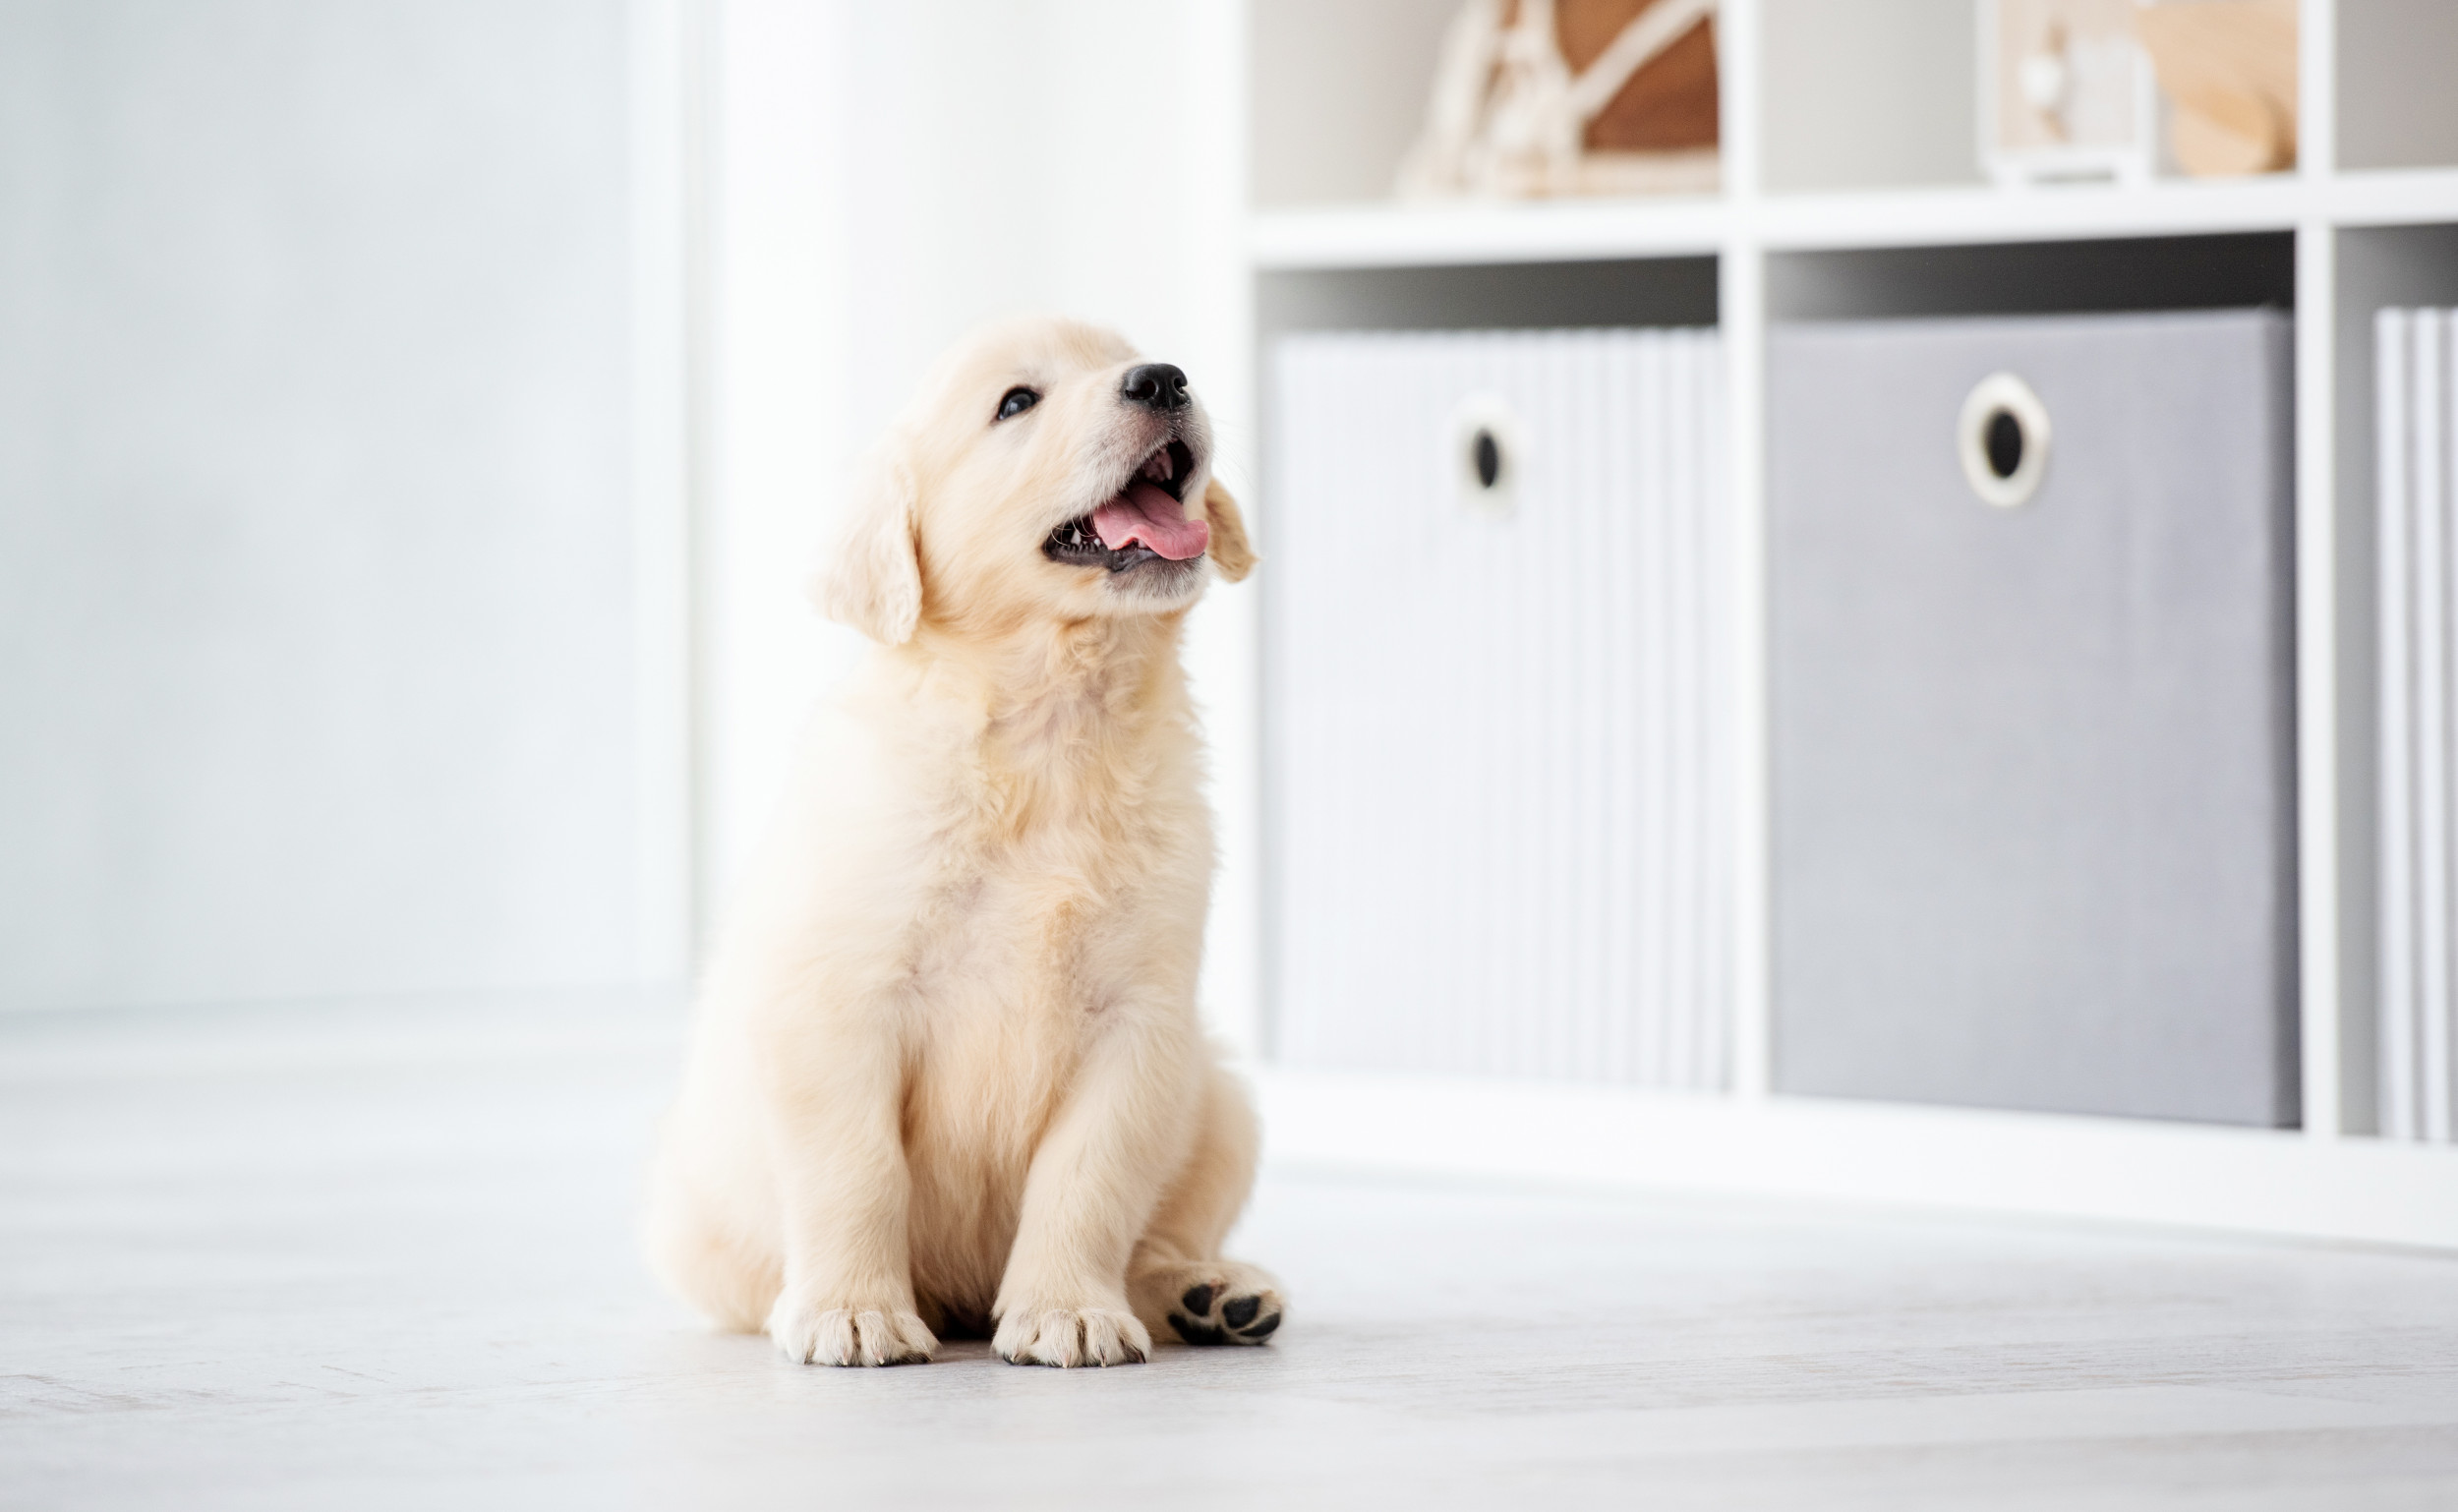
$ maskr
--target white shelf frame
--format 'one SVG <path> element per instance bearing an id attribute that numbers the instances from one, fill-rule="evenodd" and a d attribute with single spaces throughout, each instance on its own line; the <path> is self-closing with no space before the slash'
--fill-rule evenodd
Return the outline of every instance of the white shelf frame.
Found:
<path id="1" fill-rule="evenodd" d="M 1259 1072 L 1271 1153 L 1291 1162 L 2007 1210 L 2458 1249 L 2458 1148 L 2401 1145 L 2342 1133 L 2340 726 L 2370 701 L 2342 701 L 2338 677 L 2335 328 L 2338 233 L 2367 227 L 2458 222 L 2458 169 L 2336 172 L 2335 0 L 2303 0 L 2301 166 L 2265 179 L 2012 191 L 1975 187 L 1807 194 L 1761 193 L 1759 0 L 1724 0 L 1724 193 L 1659 201 L 1405 206 L 1385 204 L 1255 211 L 1246 218 L 1241 308 L 1259 274 L 1714 256 L 1728 374 L 1729 460 L 1738 533 L 1734 589 L 1739 765 L 1733 1087 L 1722 1095 L 1305 1072 L 1265 1065 Z M 2292 234 L 2296 253 L 2297 632 L 2303 1128 L 2271 1132 L 1799 1098 L 1770 1091 L 1763 404 L 1770 254 L 2241 233 Z"/>
<path id="2" fill-rule="evenodd" d="M 1747 244 L 1775 251 L 1818 251 L 2291 231 L 2313 222 L 2341 228 L 2458 221 L 2458 169 L 2421 169 L 2332 174 L 2309 170 L 2262 180 L 2158 183 L 2144 187 L 2085 186 L 2020 191 L 1968 187 L 1761 196 L 1739 182 L 1727 196 L 1649 203 L 1596 202 L 1421 206 L 1395 204 L 1258 211 L 1248 219 L 1248 252 L 1252 264 L 1262 272 L 1726 255 Z M 1727 174 L 1740 177 L 1727 147 Z"/>

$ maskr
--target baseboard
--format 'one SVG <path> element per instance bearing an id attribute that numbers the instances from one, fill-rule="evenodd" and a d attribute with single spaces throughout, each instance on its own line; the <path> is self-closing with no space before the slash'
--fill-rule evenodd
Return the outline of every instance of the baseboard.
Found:
<path id="1" fill-rule="evenodd" d="M 1263 1069 L 1257 1076 L 1270 1159 L 1296 1165 L 1831 1200 L 2158 1224 L 2458 1250 L 2458 1147 L 2147 1122 L 1780 1097 L 1754 1098 L 1465 1078 Z"/>

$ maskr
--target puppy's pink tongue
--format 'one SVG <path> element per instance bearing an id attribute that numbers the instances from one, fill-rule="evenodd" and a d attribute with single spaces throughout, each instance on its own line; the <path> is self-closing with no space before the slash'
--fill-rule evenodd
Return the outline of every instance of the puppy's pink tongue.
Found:
<path id="1" fill-rule="evenodd" d="M 1171 560 L 1183 560 L 1202 554 L 1208 543 L 1208 523 L 1203 520 L 1188 520 L 1179 502 L 1153 485 L 1139 479 L 1118 498 L 1100 507 L 1092 516 L 1093 529 L 1105 547 L 1117 552 L 1137 543 Z"/>

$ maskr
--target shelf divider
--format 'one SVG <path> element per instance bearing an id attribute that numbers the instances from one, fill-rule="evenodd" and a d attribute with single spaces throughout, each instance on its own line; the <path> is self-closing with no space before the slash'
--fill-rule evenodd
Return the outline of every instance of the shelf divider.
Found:
<path id="1" fill-rule="evenodd" d="M 2310 1137 L 2330 1141 L 2340 1134 L 2340 957 L 2341 939 L 2338 754 L 2341 746 L 2336 593 L 2335 423 L 2335 233 L 2326 220 L 2316 215 L 2298 226 L 2296 246 L 2296 470 L 2295 532 L 2300 1023 L 2302 1127 Z"/>

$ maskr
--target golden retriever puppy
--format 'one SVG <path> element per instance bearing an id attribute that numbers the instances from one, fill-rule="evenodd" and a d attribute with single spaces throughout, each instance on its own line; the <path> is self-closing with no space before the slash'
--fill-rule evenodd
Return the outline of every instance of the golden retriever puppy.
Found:
<path id="1" fill-rule="evenodd" d="M 1181 625 L 1212 575 L 1239 580 L 1255 562 L 1236 504 L 1210 477 L 1212 436 L 1180 369 L 1142 361 L 1115 334 L 1072 322 L 1034 319 L 989 328 L 945 357 L 875 452 L 817 594 L 824 608 L 878 643 L 816 720 L 777 823 L 726 925 L 700 994 L 689 1071 L 653 1172 L 647 1239 L 652 1264 L 674 1292 L 729 1326 L 765 1332 L 793 1361 L 868 1367 L 928 1359 L 941 1333 L 989 1334 L 1006 1361 L 1067 1367 L 1140 1362 L 1165 1327 L 1192 1344 L 1263 1343 L 1283 1316 L 1273 1278 L 1218 1252 L 1251 1186 L 1258 1136 L 1248 1100 L 1200 1033 L 1195 997 L 1214 854 L 1197 727 L 1180 668 Z"/>

